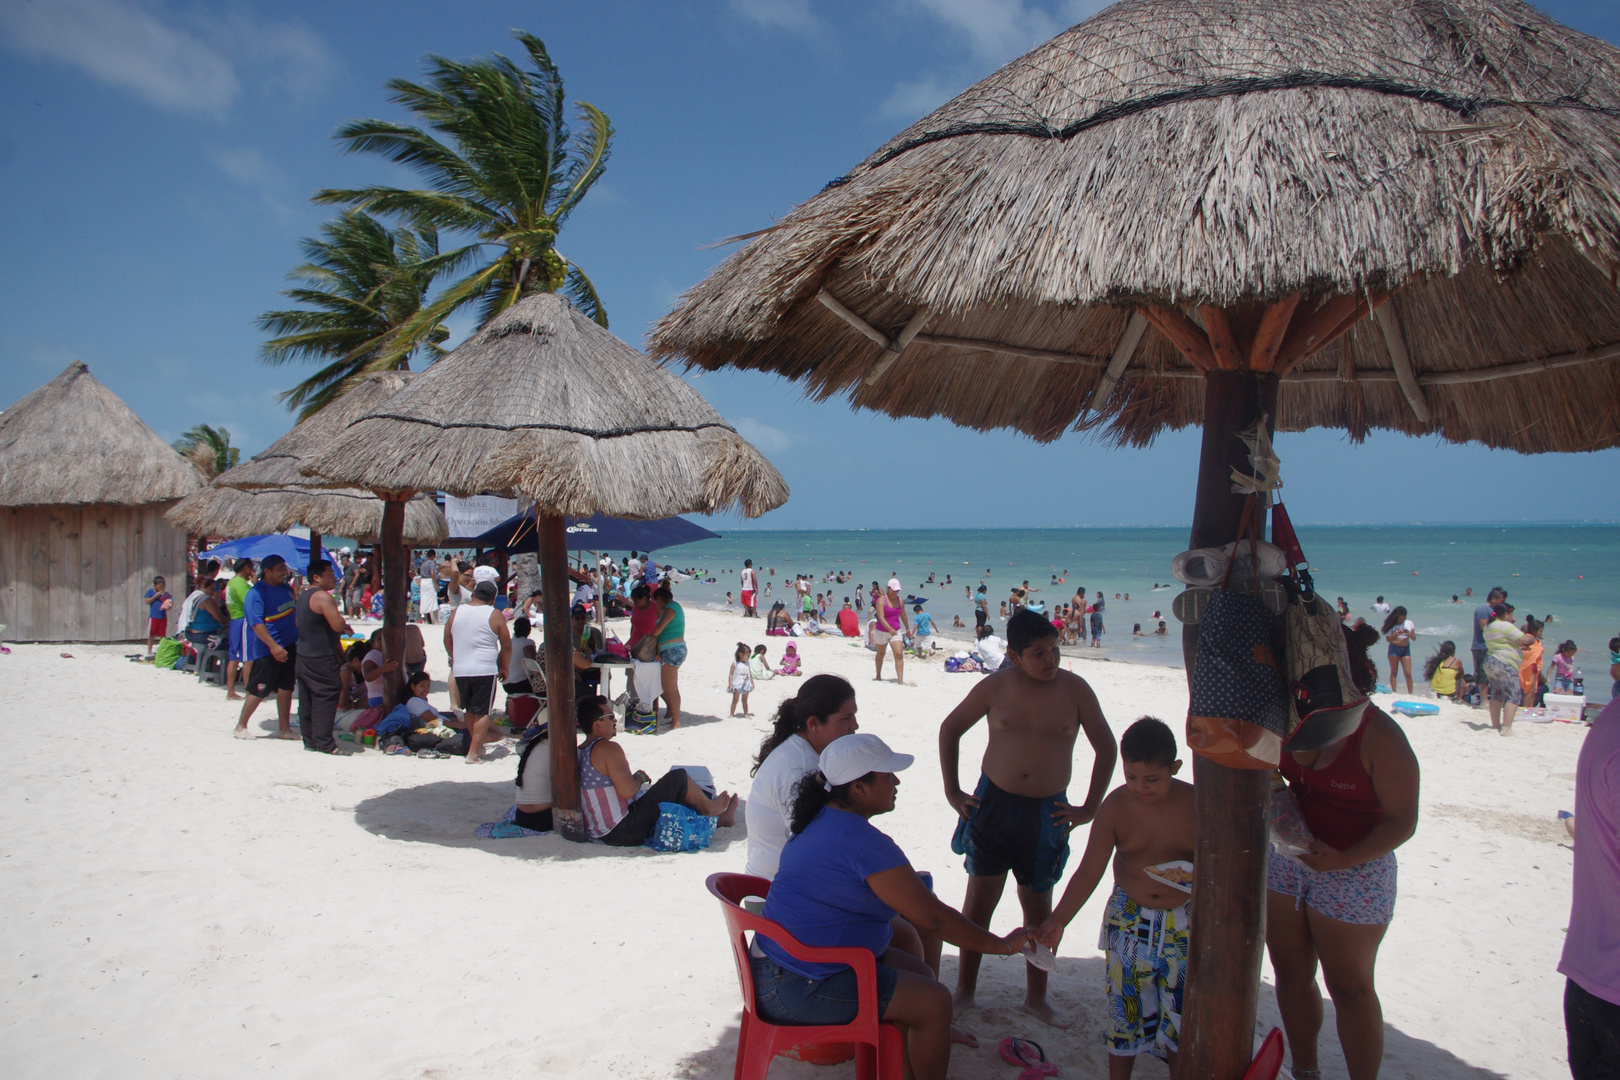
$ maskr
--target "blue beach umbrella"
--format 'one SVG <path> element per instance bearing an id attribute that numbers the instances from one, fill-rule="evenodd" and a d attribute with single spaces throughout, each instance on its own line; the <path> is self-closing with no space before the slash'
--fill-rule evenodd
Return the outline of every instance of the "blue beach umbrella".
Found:
<path id="1" fill-rule="evenodd" d="M 308 538 L 282 534 L 263 534 L 240 538 L 219 544 L 199 554 L 224 561 L 242 558 L 252 559 L 256 563 L 273 554 L 282 557 L 297 573 L 304 573 L 310 560 L 310 542 Z M 323 556 L 337 568 L 338 563 L 329 550 L 323 549 Z"/>

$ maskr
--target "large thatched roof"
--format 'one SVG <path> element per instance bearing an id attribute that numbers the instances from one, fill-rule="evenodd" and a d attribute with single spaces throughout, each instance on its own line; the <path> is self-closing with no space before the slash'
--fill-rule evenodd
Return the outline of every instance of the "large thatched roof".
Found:
<path id="1" fill-rule="evenodd" d="M 370 539 L 380 534 L 384 503 L 371 490 L 330 488 L 312 484 L 298 469 L 313 452 L 331 442 L 355 419 L 402 389 L 413 376 L 408 372 L 382 372 L 365 375 L 355 386 L 252 458 L 216 478 L 211 487 L 184 500 L 168 513 L 168 519 L 194 533 L 222 536 L 241 536 L 282 531 L 300 524 L 326 535 Z M 413 544 L 438 544 L 448 536 L 445 519 L 430 497 L 413 499 L 406 507 L 404 540 Z"/>
<path id="2" fill-rule="evenodd" d="M 75 360 L 59 376 L 26 396 L 0 415 L 0 506 L 107 504 L 134 506 L 180 499 L 203 486 L 198 471 L 91 374 L 84 363 Z"/>
<path id="3" fill-rule="evenodd" d="M 855 403 L 901 416 L 943 415 L 973 428 L 1011 427 L 1047 441 L 1072 426 L 1111 421 L 1110 437 L 1135 444 L 1201 417 L 1202 380 L 1154 322 L 1131 318 L 1141 307 L 1179 307 L 1202 326 L 1196 307 L 1302 296 L 1293 327 L 1335 295 L 1391 302 L 1283 376 L 1278 427 L 1390 428 L 1531 451 L 1596 449 L 1620 444 L 1620 51 L 1513 0 L 1125 0 L 1016 60 L 907 129 L 724 262 L 654 328 L 652 353 L 712 369 L 728 364 L 801 378 L 818 399 L 848 391 Z"/>
<path id="4" fill-rule="evenodd" d="M 785 502 L 789 491 L 779 472 L 689 385 L 585 317 L 558 295 L 531 295 L 503 313 L 398 393 L 348 425 L 344 433 L 303 467 L 306 475 L 333 483 L 393 491 L 438 489 L 461 496 L 501 491 L 531 499 L 548 512 L 584 516 L 600 512 L 627 518 L 658 518 L 686 512 L 715 512 L 734 507 L 753 517 Z"/>
<path id="5" fill-rule="evenodd" d="M 168 520 L 194 534 L 233 537 L 281 532 L 302 524 L 326 536 L 350 537 L 365 542 L 375 541 L 381 532 L 384 503 L 376 494 L 356 489 L 258 488 L 251 490 L 211 486 L 182 500 L 166 513 Z M 422 494 L 406 504 L 403 538 L 407 544 L 420 546 L 440 544 L 449 536 L 445 517 L 431 497 Z"/>

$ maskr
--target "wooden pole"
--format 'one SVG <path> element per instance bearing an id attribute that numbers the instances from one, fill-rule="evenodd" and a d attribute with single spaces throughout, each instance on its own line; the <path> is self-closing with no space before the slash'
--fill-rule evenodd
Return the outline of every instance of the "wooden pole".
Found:
<path id="1" fill-rule="evenodd" d="M 309 562 L 322 558 L 321 550 L 323 545 L 323 537 L 320 532 L 310 529 L 310 550 Z M 307 566 L 299 569 L 303 572 L 307 574 Z"/>
<path id="2" fill-rule="evenodd" d="M 1269 845 L 1267 819 L 1270 773 L 1227 768 L 1194 755 L 1196 833 L 1191 945 L 1177 1076 L 1213 1080 L 1238 1080 L 1251 1062 L 1264 938 L 1265 884 Z M 1248 468 L 1247 449 L 1236 436 L 1266 414 L 1274 428 L 1278 383 L 1276 374 L 1217 370 L 1206 374 L 1203 434 L 1190 547 L 1220 546 L 1235 539 L 1244 498 L 1231 492 L 1231 468 Z M 1197 627 L 1183 629 L 1184 656 L 1190 679 L 1196 653 Z"/>
<path id="3" fill-rule="evenodd" d="M 408 620 L 408 574 L 407 559 L 403 542 L 403 530 L 406 504 L 414 493 L 379 493 L 385 504 L 379 548 L 382 558 L 381 568 L 373 571 L 380 574 L 384 589 L 384 631 L 388 657 L 396 660 L 404 655 L 404 628 Z M 403 665 L 385 678 L 385 706 L 391 708 L 406 697 Z"/>
<path id="4" fill-rule="evenodd" d="M 584 843 L 588 839 L 580 806 L 574 700 L 574 671 L 572 653 L 567 541 L 564 516 L 540 513 L 537 523 L 538 559 L 541 577 L 542 609 L 545 625 L 543 664 L 546 673 L 554 830 L 566 839 Z"/>

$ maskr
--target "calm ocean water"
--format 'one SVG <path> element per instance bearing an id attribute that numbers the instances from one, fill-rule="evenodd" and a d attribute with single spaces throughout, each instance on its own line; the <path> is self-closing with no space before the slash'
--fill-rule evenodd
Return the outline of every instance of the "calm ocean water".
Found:
<path id="1" fill-rule="evenodd" d="M 684 582 L 680 591 L 704 607 L 722 607 L 744 558 L 752 558 L 764 581 L 775 568 L 773 599 L 783 597 L 783 580 L 804 571 L 819 579 L 840 570 L 853 571 L 862 583 L 898 577 L 906 592 L 927 595 L 937 624 L 948 628 L 957 614 L 972 628 L 971 602 L 964 591 L 986 582 L 998 633 L 1003 622 L 994 615 L 1012 585 L 1027 579 L 1049 607 L 1070 598 L 1079 584 L 1106 597 L 1105 654 L 1124 660 L 1181 666 L 1179 624 L 1169 613 L 1170 601 L 1182 587 L 1170 577 L 1170 560 L 1187 545 L 1186 528 L 867 531 L 742 531 L 660 553 L 660 561 L 713 573 L 717 583 Z M 1467 662 L 1472 608 L 1492 585 L 1502 585 L 1522 615 L 1553 616 L 1544 636 L 1550 648 L 1566 638 L 1577 642 L 1591 700 L 1608 699 L 1608 639 L 1620 634 L 1620 527 L 1582 526 L 1307 526 L 1297 528 L 1321 593 L 1346 599 L 1353 613 L 1375 620 L 1371 607 L 1377 595 L 1407 608 L 1420 636 L 1414 647 L 1415 668 L 1445 639 L 1453 639 Z M 1168 621 L 1168 637 L 1132 637 L 1133 623 L 1151 632 L 1155 609 Z M 854 587 L 831 585 L 837 608 Z M 950 575 L 951 586 L 922 584 L 931 572 L 940 584 Z"/>

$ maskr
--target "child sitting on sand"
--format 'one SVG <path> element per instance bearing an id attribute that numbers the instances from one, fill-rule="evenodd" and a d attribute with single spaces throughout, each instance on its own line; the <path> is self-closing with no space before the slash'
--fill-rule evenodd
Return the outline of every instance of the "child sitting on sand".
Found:
<path id="1" fill-rule="evenodd" d="M 750 661 L 750 670 L 756 682 L 770 679 L 775 677 L 777 671 L 771 666 L 767 653 L 767 645 L 759 644 L 753 649 Z"/>
<path id="2" fill-rule="evenodd" d="M 1149 1052 L 1175 1066 L 1189 943 L 1190 907 L 1188 893 L 1147 872 L 1165 863 L 1192 860 L 1194 852 L 1194 798 L 1192 785 L 1173 778 L 1181 766 L 1172 729 L 1156 718 L 1143 716 L 1128 728 L 1119 742 L 1125 783 L 1106 796 L 1093 822 L 1085 852 L 1059 903 L 1037 932 L 1037 939 L 1055 951 L 1065 928 L 1096 889 L 1112 859 L 1114 888 L 1106 909 L 1098 947 L 1106 950 L 1109 1080 L 1130 1078 L 1136 1056 Z M 1176 867 L 1167 872 L 1183 878 L 1190 872 Z"/>
<path id="3" fill-rule="evenodd" d="M 789 643 L 786 647 L 782 661 L 777 670 L 777 674 L 787 676 L 797 676 L 802 674 L 800 670 L 800 658 L 793 643 Z"/>
<path id="4" fill-rule="evenodd" d="M 1436 696 L 1459 700 L 1463 667 L 1455 655 L 1455 643 L 1447 639 L 1441 643 L 1438 651 L 1425 662 L 1423 676 Z"/>
<path id="5" fill-rule="evenodd" d="M 1102 800 L 1117 757 L 1113 739 L 1091 687 L 1081 678 L 1062 668 L 1057 634 L 1044 615 L 1022 608 L 1007 621 L 1007 657 L 1012 665 L 983 678 L 941 724 L 939 744 L 946 799 L 960 817 L 952 843 L 953 851 L 964 855 L 969 881 L 962 913 L 980 926 L 988 926 L 1011 870 L 1015 878 L 1025 926 L 1039 926 L 1051 913 L 1051 892 L 1067 860 L 1070 831 L 1091 821 Z M 975 792 L 970 796 L 959 788 L 960 739 L 980 720 L 987 718 L 988 742 Z M 1066 789 L 1072 774 L 1075 743 L 1082 728 L 1096 753 L 1086 801 L 1077 807 L 1068 803 Z M 1073 1020 L 1057 1013 L 1046 1001 L 1047 972 L 1027 964 L 1024 1010 L 1054 1026 L 1067 1027 Z M 955 1002 L 958 1010 L 972 1006 L 982 955 L 965 949 L 960 954 Z"/>

